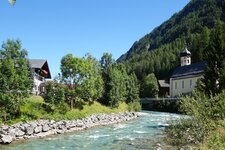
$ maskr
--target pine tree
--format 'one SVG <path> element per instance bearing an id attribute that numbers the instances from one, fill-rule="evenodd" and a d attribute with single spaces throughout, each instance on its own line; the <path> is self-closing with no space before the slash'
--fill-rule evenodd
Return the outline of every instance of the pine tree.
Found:
<path id="1" fill-rule="evenodd" d="M 204 77 L 203 82 L 205 86 L 205 92 L 208 94 L 212 93 L 213 95 L 217 93 L 221 92 L 222 89 L 224 89 L 224 80 L 225 60 L 225 54 L 224 31 L 224 26 L 221 22 L 217 22 L 217 24 L 215 30 L 211 33 L 209 43 L 204 52 L 204 57 L 207 62 L 207 68 L 204 74 Z"/>

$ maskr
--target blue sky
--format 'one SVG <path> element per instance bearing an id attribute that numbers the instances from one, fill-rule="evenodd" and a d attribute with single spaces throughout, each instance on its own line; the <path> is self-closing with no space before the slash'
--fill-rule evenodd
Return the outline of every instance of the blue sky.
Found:
<path id="1" fill-rule="evenodd" d="M 146 34 L 151 32 L 155 28 L 168 19 L 175 13 L 182 9 L 190 0 L 65 0 L 18 0 L 14 7 L 10 6 L 7 0 L 0 0 L 0 17 L 1 21 L 0 30 L 0 44 L 1 44 L 8 39 L 20 39 L 24 47 L 29 52 L 29 58 L 43 59 L 47 59 L 52 73 L 52 78 L 60 72 L 60 61 L 62 57 L 71 52 L 75 56 L 82 57 L 88 52 L 98 59 L 100 59 L 103 53 L 106 52 L 112 53 L 115 60 L 128 50 L 134 42 L 138 40 Z"/>

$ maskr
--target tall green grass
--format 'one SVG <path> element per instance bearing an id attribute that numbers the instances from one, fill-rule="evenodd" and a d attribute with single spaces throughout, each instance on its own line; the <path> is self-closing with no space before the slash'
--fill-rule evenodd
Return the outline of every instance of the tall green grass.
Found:
<path id="1" fill-rule="evenodd" d="M 56 110 L 56 111 L 48 113 L 43 107 L 44 104 L 46 104 L 41 96 L 31 96 L 30 98 L 26 99 L 26 101 L 21 107 L 21 117 L 15 120 L 12 120 L 8 122 L 10 123 L 14 123 L 20 121 L 26 121 L 40 119 L 46 119 L 61 120 L 65 120 L 80 119 L 88 116 L 93 114 L 102 113 L 108 114 L 109 113 L 117 113 L 127 111 L 131 111 L 138 108 L 139 107 L 132 106 L 135 104 L 131 104 L 121 103 L 119 104 L 118 108 L 114 108 L 112 109 L 108 107 L 104 106 L 97 102 L 91 103 L 93 104 L 88 104 L 88 103 L 83 106 L 83 109 L 73 109 L 68 111 L 64 113 L 63 114 Z"/>

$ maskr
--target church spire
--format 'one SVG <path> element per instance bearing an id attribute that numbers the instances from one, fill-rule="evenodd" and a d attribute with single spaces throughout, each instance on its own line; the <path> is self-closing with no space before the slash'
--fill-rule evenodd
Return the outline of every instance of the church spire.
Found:
<path id="1" fill-rule="evenodd" d="M 191 63 L 191 53 L 187 48 L 187 46 L 180 54 L 180 56 L 181 66 L 190 65 Z"/>

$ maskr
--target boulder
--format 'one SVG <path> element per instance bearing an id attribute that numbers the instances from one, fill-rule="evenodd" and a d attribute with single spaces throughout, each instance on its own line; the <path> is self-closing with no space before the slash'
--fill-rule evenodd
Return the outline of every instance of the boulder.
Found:
<path id="1" fill-rule="evenodd" d="M 26 128 L 30 126 L 30 124 L 26 123 L 24 123 L 20 125 L 20 129 L 25 132 L 26 132 Z"/>
<path id="2" fill-rule="evenodd" d="M 36 126 L 37 128 L 37 123 L 35 122 L 31 122 L 30 125 L 31 126 L 35 128 Z"/>
<path id="3" fill-rule="evenodd" d="M 50 127 L 46 124 L 44 124 L 42 128 L 42 131 L 45 132 L 49 131 L 50 129 Z"/>
<path id="4" fill-rule="evenodd" d="M 8 133 L 8 135 L 12 137 L 13 138 L 17 137 L 16 136 L 16 129 L 14 128 L 9 128 Z"/>
<path id="5" fill-rule="evenodd" d="M 7 135 L 0 135 L 0 139 L 1 143 L 8 144 L 12 142 L 13 140 L 13 138 L 11 136 Z"/>
<path id="6" fill-rule="evenodd" d="M 30 126 L 28 127 L 26 127 L 25 131 L 27 135 L 32 135 L 34 131 L 34 127 Z"/>
<path id="7" fill-rule="evenodd" d="M 16 137 L 20 137 L 24 135 L 26 133 L 22 131 L 23 130 L 17 129 L 16 128 L 15 133 Z"/>
<path id="8" fill-rule="evenodd" d="M 3 125 L 2 127 L 2 131 L 3 130 L 7 131 L 9 128 L 9 126 L 5 125 Z"/>
<path id="9" fill-rule="evenodd" d="M 40 133 L 42 130 L 42 126 L 37 126 L 36 128 L 35 126 L 34 133 Z"/>

